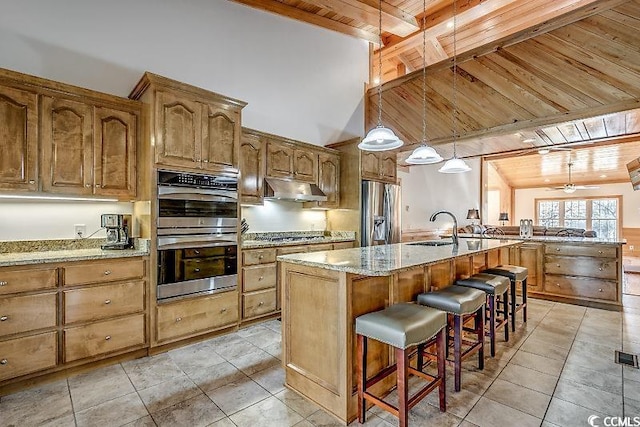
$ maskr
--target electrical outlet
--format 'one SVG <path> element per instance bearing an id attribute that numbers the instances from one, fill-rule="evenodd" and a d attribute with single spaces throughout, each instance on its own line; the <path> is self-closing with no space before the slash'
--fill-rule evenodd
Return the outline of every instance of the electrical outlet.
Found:
<path id="1" fill-rule="evenodd" d="M 84 224 L 74 224 L 74 237 L 78 238 L 79 237 L 85 237 L 86 235 L 86 225 Z"/>
<path id="2" fill-rule="evenodd" d="M 634 251 L 634 245 L 630 245 L 629 248 L 630 251 Z"/>

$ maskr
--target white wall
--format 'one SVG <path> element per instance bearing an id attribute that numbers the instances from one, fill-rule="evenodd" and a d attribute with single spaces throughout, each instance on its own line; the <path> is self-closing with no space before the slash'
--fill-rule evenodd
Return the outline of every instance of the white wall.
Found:
<path id="1" fill-rule="evenodd" d="M 100 215 L 104 213 L 120 213 L 131 214 L 133 210 L 133 203 L 121 202 L 63 202 L 57 201 L 37 202 L 2 200 L 0 204 L 0 241 L 25 240 L 70 239 L 75 238 L 74 229 L 74 224 L 86 224 L 87 236 L 100 228 Z M 105 231 L 97 232 L 93 237 L 105 237 Z"/>
<path id="2" fill-rule="evenodd" d="M 263 206 L 242 206 L 241 210 L 242 218 L 245 218 L 250 227 L 249 232 L 292 231 L 303 231 L 326 230 L 326 211 L 322 210 L 302 209 L 302 203 L 278 200 L 277 201 L 265 200 Z"/>
<path id="3" fill-rule="evenodd" d="M 126 97 L 146 70 L 246 101 L 250 104 L 243 110 L 243 125 L 260 130 L 320 145 L 362 135 L 364 124 L 363 103 L 364 83 L 368 78 L 368 44 L 364 41 L 308 24 L 260 11 L 225 0 L 23 0 L 2 2 L 0 17 L 0 67 L 6 68 Z"/>
<path id="4" fill-rule="evenodd" d="M 462 174 L 443 174 L 437 171 L 442 165 L 411 166 L 409 173 L 399 172 L 398 174 L 401 179 L 402 193 L 402 230 L 418 229 L 425 230 L 451 228 L 454 222 L 448 216 L 440 215 L 435 222 L 429 222 L 429 216 L 439 210 L 447 210 L 453 213 L 457 218 L 459 226 L 470 224 L 471 220 L 466 219 L 468 209 L 480 209 L 480 159 L 465 159 L 472 170 Z"/>
<path id="5" fill-rule="evenodd" d="M 363 134 L 364 120 L 363 105 L 364 83 L 368 78 L 368 44 L 362 40 L 223 0 L 56 0 L 2 1 L 0 9 L 0 67 L 126 97 L 146 70 L 248 102 L 243 112 L 242 122 L 244 126 L 319 145 L 323 145 Z M 103 208 L 89 209 L 83 204 L 61 204 L 54 209 L 55 214 L 42 225 L 34 228 L 33 223 L 53 206 L 49 204 L 24 204 L 5 209 L 2 201 L 2 216 L 12 227 L 2 226 L 0 239 L 7 240 L 7 236 L 17 239 L 71 237 L 69 223 L 93 223 Z M 291 221 L 282 225 L 301 226 L 307 220 L 287 215 Z"/>
<path id="6" fill-rule="evenodd" d="M 622 226 L 626 228 L 633 228 L 640 227 L 640 191 L 633 191 L 630 181 L 629 183 L 609 184 L 602 184 L 599 189 L 577 190 L 575 193 L 568 195 L 559 190 L 555 191 L 548 191 L 544 188 L 526 189 L 517 189 L 515 192 L 515 216 L 513 224 L 518 224 L 520 219 L 527 218 L 535 219 L 535 199 L 548 198 L 552 198 L 602 196 L 622 196 L 623 218 L 623 222 Z"/>

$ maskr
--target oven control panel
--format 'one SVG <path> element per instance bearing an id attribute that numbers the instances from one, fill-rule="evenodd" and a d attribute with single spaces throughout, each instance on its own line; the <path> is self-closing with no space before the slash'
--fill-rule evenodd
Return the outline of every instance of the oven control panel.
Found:
<path id="1" fill-rule="evenodd" d="M 237 176 L 219 175 L 202 175 L 178 172 L 158 171 L 158 185 L 172 185 L 190 187 L 223 189 L 228 190 L 237 190 Z"/>

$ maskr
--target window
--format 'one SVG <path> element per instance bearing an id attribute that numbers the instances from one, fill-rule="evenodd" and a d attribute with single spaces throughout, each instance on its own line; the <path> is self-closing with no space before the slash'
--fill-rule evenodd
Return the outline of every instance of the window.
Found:
<path id="1" fill-rule="evenodd" d="M 598 237 L 617 238 L 620 221 L 620 197 L 610 198 L 568 199 L 536 200 L 537 214 L 537 223 L 541 226 L 552 227 L 579 228 L 596 231 Z"/>

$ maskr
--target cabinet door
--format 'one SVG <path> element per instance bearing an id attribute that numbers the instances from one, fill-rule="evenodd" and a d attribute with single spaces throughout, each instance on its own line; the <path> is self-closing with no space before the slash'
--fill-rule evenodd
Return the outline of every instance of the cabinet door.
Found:
<path id="1" fill-rule="evenodd" d="M 397 180 L 397 162 L 395 153 L 380 153 L 380 176 L 382 180 L 395 184 Z"/>
<path id="2" fill-rule="evenodd" d="M 49 192 L 88 195 L 93 193 L 93 108 L 86 104 L 68 100 L 42 97 L 41 140 L 43 153 L 42 168 L 43 190 Z"/>
<path id="3" fill-rule="evenodd" d="M 293 164 L 294 150 L 291 146 L 272 141 L 267 142 L 266 175 L 270 177 L 289 178 L 293 176 Z"/>
<path id="4" fill-rule="evenodd" d="M 240 170 L 241 176 L 240 191 L 241 203 L 263 204 L 263 199 L 264 158 L 264 149 L 260 138 L 256 135 L 246 133 L 242 135 L 240 146 Z"/>
<path id="5" fill-rule="evenodd" d="M 362 179 L 372 179 L 377 180 L 380 178 L 380 174 L 379 157 L 377 153 L 373 152 L 362 152 L 361 159 Z"/>
<path id="6" fill-rule="evenodd" d="M 0 149 L 3 153 L 0 157 L 0 190 L 21 190 L 36 191 L 38 187 L 36 172 L 37 168 L 37 95 L 29 92 L 6 87 L 0 87 Z"/>
<path id="7" fill-rule="evenodd" d="M 318 155 L 314 152 L 304 149 L 294 149 L 294 178 L 303 181 L 315 183 L 317 182 L 318 172 Z"/>
<path id="8" fill-rule="evenodd" d="M 238 168 L 238 150 L 240 135 L 240 116 L 238 112 L 208 104 L 204 104 L 202 131 L 202 168 L 209 170 L 226 170 L 231 169 L 236 172 Z"/>
<path id="9" fill-rule="evenodd" d="M 156 163 L 169 166 L 199 168 L 201 157 L 202 127 L 202 105 L 192 100 L 185 99 L 170 93 L 158 92 L 156 104 L 156 147 L 155 151 Z"/>
<path id="10" fill-rule="evenodd" d="M 130 113 L 104 108 L 95 108 L 95 117 L 94 156 L 95 194 L 133 198 L 136 194 L 136 145 L 137 125 L 136 116 Z"/>
<path id="11" fill-rule="evenodd" d="M 339 195 L 340 163 L 339 156 L 331 154 L 320 153 L 319 158 L 319 165 L 318 169 L 319 173 L 318 180 L 318 185 L 322 191 L 327 195 L 327 202 L 322 202 L 318 205 L 328 208 L 339 208 Z"/>
<path id="12" fill-rule="evenodd" d="M 542 245 L 538 244 L 525 245 L 520 246 L 519 253 L 519 265 L 528 269 L 527 288 L 534 291 L 542 291 L 542 277 L 537 273 L 541 269 L 542 257 Z"/>

